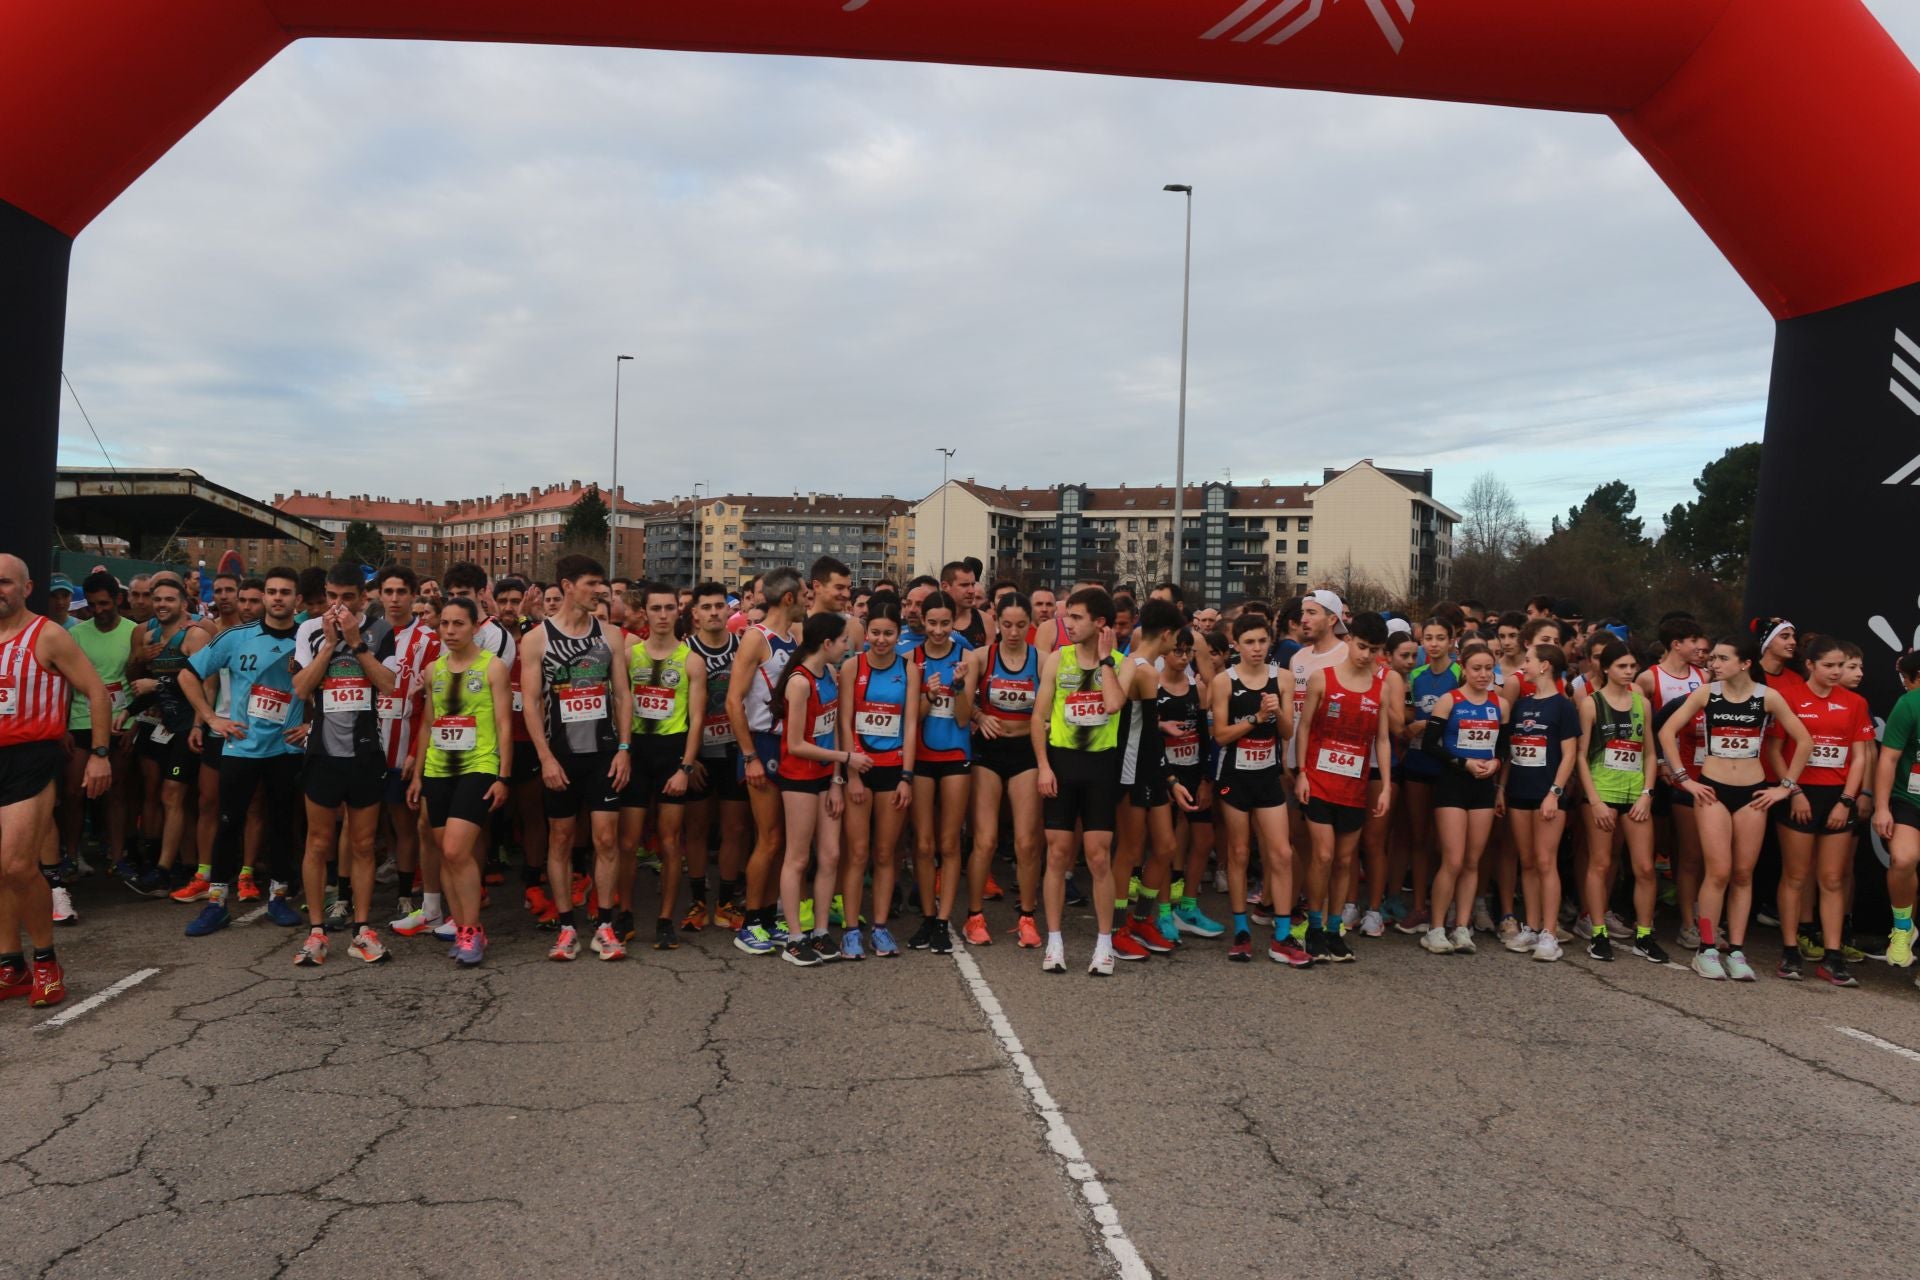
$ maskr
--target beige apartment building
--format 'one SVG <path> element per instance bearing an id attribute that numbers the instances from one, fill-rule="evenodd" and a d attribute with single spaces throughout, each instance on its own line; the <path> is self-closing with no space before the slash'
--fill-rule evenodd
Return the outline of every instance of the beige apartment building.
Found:
<path id="1" fill-rule="evenodd" d="M 852 567 L 856 582 L 866 584 L 905 576 L 914 549 L 914 522 L 908 502 L 894 497 L 852 497 L 814 492 L 787 496 L 731 495 L 675 499 L 656 508 L 645 518 L 646 577 L 679 585 L 714 579 L 731 586 L 774 568 L 789 565 L 804 569 L 821 555 L 833 555 Z"/>

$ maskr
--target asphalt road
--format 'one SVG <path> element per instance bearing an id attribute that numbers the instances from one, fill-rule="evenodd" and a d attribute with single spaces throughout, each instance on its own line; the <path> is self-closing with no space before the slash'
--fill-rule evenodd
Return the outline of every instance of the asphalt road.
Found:
<path id="1" fill-rule="evenodd" d="M 55 1029 L 20 1001 L 0 1006 L 0 1277 L 514 1277 L 552 1275 L 902 1277 L 1623 1275 L 1789 1277 L 1872 1275 L 1909 1253 L 1920 1228 L 1911 1172 L 1920 1115 L 1920 995 L 1903 974 L 1868 963 L 1858 991 L 1772 981 L 1736 988 L 1631 959 L 1540 965 L 1486 945 L 1476 957 L 1428 957 L 1404 937 L 1358 942 L 1358 964 L 1306 972 L 1227 964 L 1214 943 L 1095 979 L 1046 975 L 1009 941 L 950 958 L 921 954 L 804 970 L 739 954 L 716 931 L 618 964 L 546 962 L 543 940 L 511 906 L 494 907 L 493 952 L 483 970 L 458 972 L 429 939 L 399 940 L 394 963 L 294 969 L 295 935 L 260 921 L 202 941 L 180 935 L 190 910 L 95 884 L 77 894 L 85 923 L 60 936 L 74 994 L 65 1009 L 144 968 L 159 971 Z M 1079 911 L 1070 956 L 1084 965 L 1091 925 Z"/>

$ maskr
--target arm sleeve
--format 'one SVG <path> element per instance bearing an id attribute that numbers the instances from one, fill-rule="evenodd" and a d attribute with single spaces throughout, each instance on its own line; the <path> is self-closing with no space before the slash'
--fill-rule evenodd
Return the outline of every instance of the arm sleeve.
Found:
<path id="1" fill-rule="evenodd" d="M 1446 744 L 1445 737 L 1446 723 L 1430 719 L 1426 723 L 1426 728 L 1422 743 L 1422 750 L 1443 767 L 1457 771 L 1464 770 L 1464 762 L 1452 755 Z"/>

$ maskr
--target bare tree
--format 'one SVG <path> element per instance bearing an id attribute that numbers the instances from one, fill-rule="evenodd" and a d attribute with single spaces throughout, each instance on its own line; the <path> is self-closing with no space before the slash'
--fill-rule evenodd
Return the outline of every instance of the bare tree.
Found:
<path id="1" fill-rule="evenodd" d="M 1456 531 L 1460 554 L 1464 556 L 1500 557 L 1509 554 L 1526 532 L 1526 523 L 1510 488 L 1494 472 L 1484 472 L 1474 479 L 1461 504 L 1462 520 Z"/>

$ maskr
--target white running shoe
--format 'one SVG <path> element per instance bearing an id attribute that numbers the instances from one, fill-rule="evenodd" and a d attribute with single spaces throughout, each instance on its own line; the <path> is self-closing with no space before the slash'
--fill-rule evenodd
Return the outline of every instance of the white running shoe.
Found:
<path id="1" fill-rule="evenodd" d="M 1442 955 L 1451 953 L 1454 947 L 1443 927 L 1434 926 L 1421 936 L 1420 946 L 1431 954 Z"/>
<path id="2" fill-rule="evenodd" d="M 62 926 L 76 925 L 81 921 L 73 905 L 69 889 L 63 886 L 55 886 L 51 888 L 52 904 L 52 923 Z"/>
<path id="3" fill-rule="evenodd" d="M 1356 903 L 1348 902 L 1342 908 L 1340 919 L 1340 923 L 1343 929 L 1350 932 L 1357 928 L 1361 918 L 1361 914 Z"/>
<path id="4" fill-rule="evenodd" d="M 1675 937 L 1678 945 L 1685 949 L 1696 951 L 1701 947 L 1701 937 L 1698 928 L 1695 924 L 1689 923 L 1682 926 Z"/>
<path id="5" fill-rule="evenodd" d="M 1727 977 L 1731 980 L 1741 982 L 1755 982 L 1756 976 L 1741 950 L 1736 949 L 1729 952 L 1724 959 L 1724 967 Z"/>
<path id="6" fill-rule="evenodd" d="M 1549 962 L 1557 961 L 1562 958 L 1563 952 L 1560 943 L 1552 931 L 1540 933 L 1531 957 L 1536 961 Z"/>
<path id="7" fill-rule="evenodd" d="M 1089 976 L 1108 977 L 1113 975 L 1115 968 L 1115 955 L 1111 947 L 1102 948 L 1097 945 L 1088 970 Z"/>
<path id="8" fill-rule="evenodd" d="M 452 919 L 449 917 L 444 919 L 433 927 L 433 935 L 438 939 L 451 942 L 457 939 L 458 927 Z"/>
<path id="9" fill-rule="evenodd" d="M 1489 900 L 1483 896 L 1475 900 L 1471 923 L 1473 932 L 1494 933 L 1495 922 L 1491 914 Z"/>
<path id="10" fill-rule="evenodd" d="M 1703 947 L 1695 954 L 1691 967 L 1695 973 L 1704 978 L 1712 980 L 1725 980 L 1728 975 L 1717 950 L 1710 947 Z"/>
<path id="11" fill-rule="evenodd" d="M 1514 915 L 1505 915 L 1499 922 L 1497 931 L 1503 942 L 1509 942 L 1519 934 L 1525 931 L 1525 927 Z"/>
<path id="12" fill-rule="evenodd" d="M 1213 885 L 1216 893 L 1228 893 L 1228 879 L 1225 871 L 1222 867 L 1215 870 L 1213 878 Z"/>
<path id="13" fill-rule="evenodd" d="M 1471 930 L 1463 926 L 1456 926 L 1449 936 L 1453 952 L 1457 954 L 1476 954 L 1476 949 Z"/>
<path id="14" fill-rule="evenodd" d="M 1359 927 L 1359 931 L 1362 935 L 1372 938 L 1378 938 L 1383 936 L 1385 931 L 1385 924 L 1381 912 L 1370 910 L 1362 916 Z"/>
<path id="15" fill-rule="evenodd" d="M 1540 935 L 1531 929 L 1523 926 L 1505 940 L 1503 944 L 1508 951 L 1517 954 L 1523 954 L 1533 951 L 1537 945 Z"/>
<path id="16" fill-rule="evenodd" d="M 1066 972 L 1064 944 L 1050 942 L 1044 950 L 1041 967 L 1042 971 L 1046 973 L 1062 973 Z"/>

